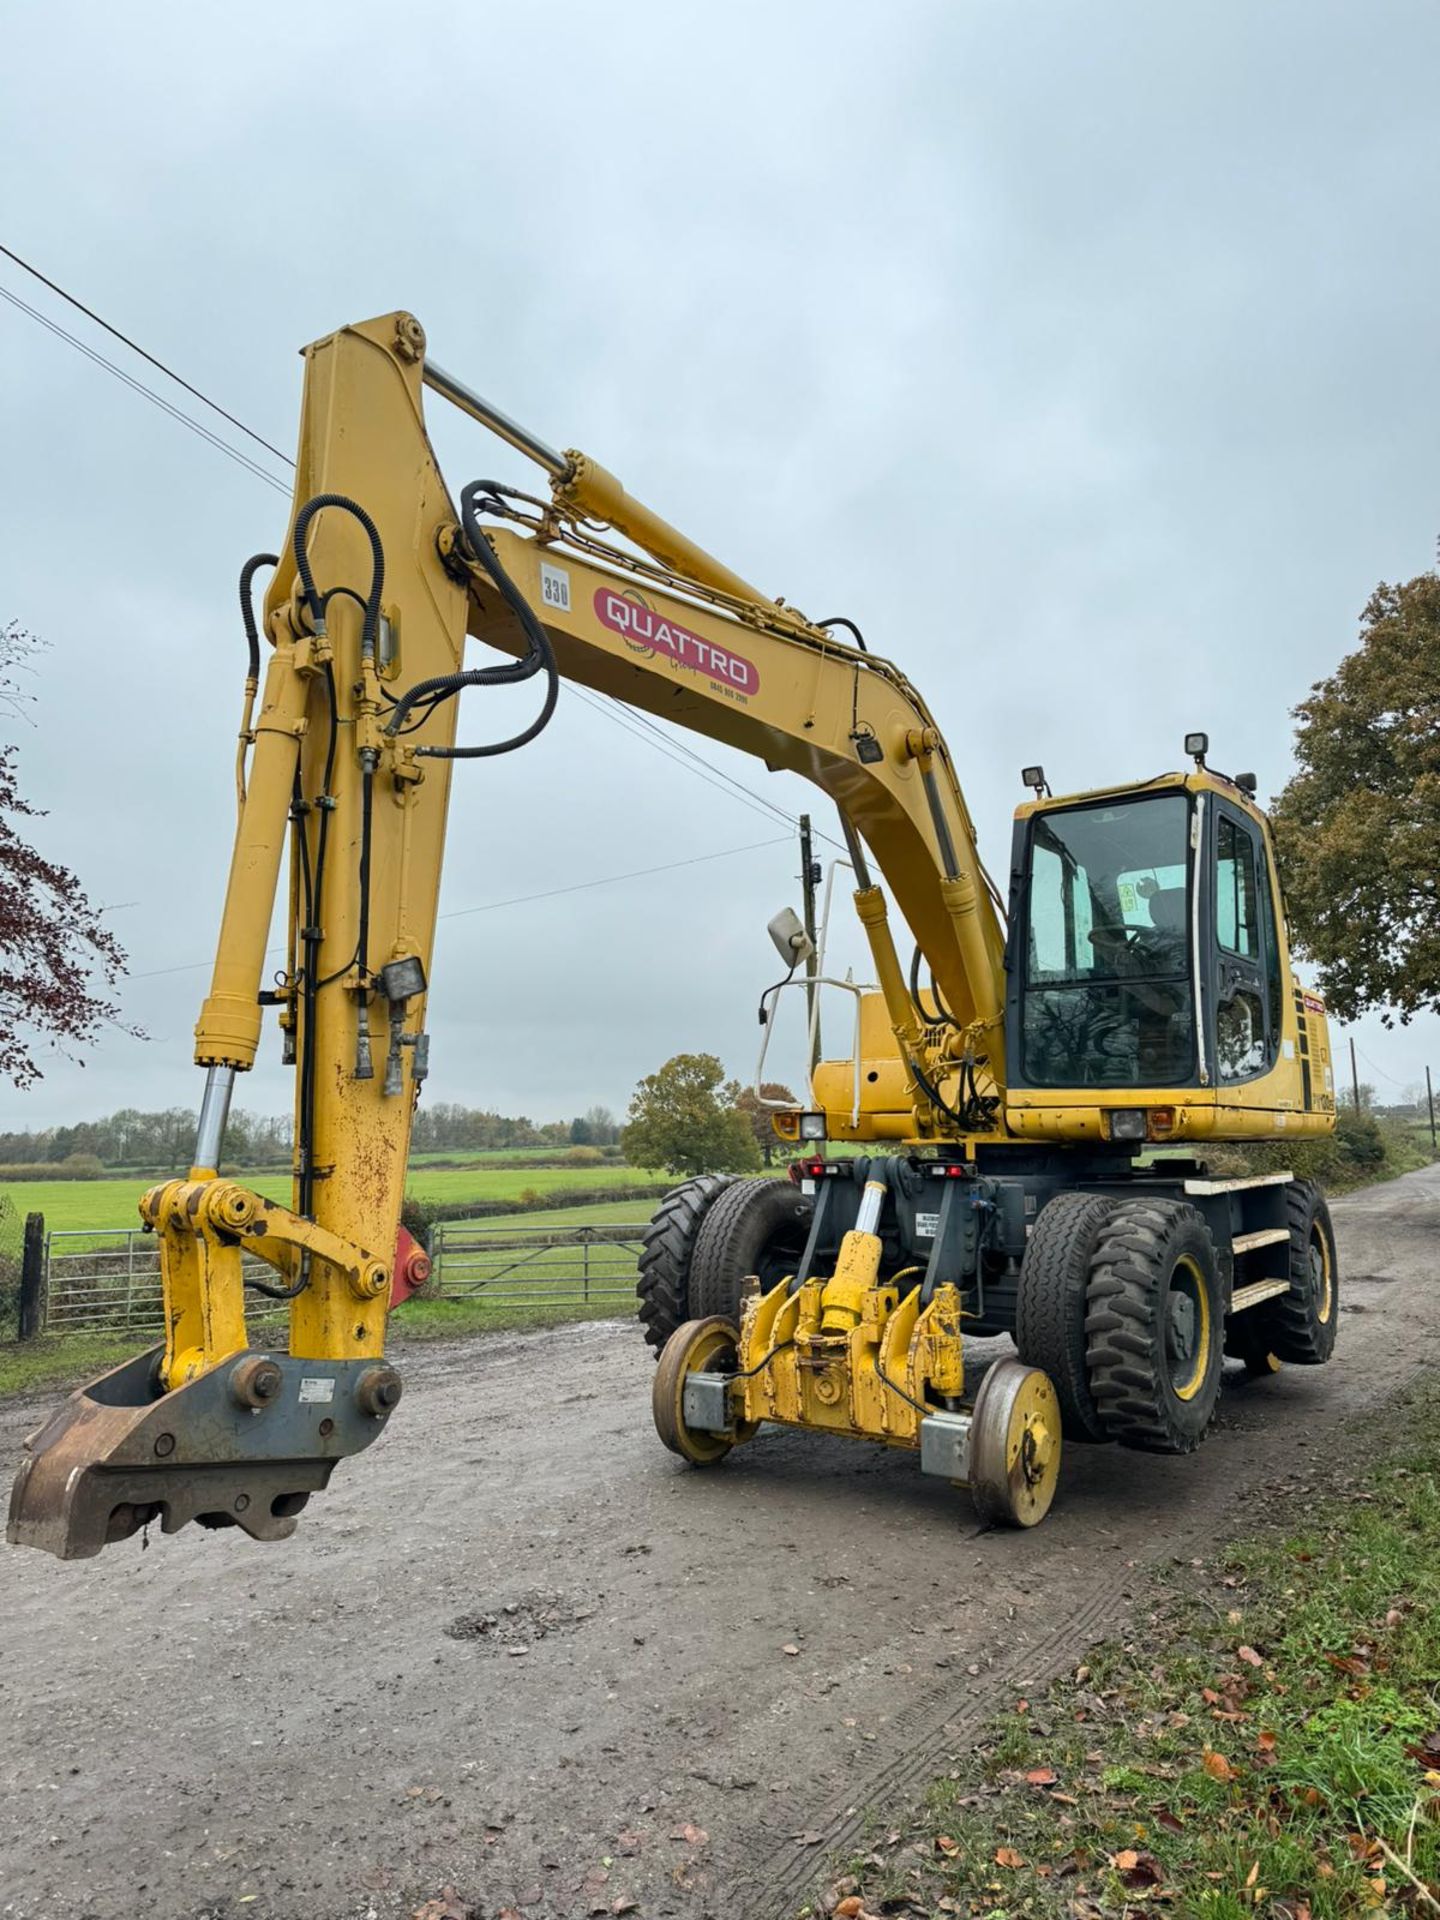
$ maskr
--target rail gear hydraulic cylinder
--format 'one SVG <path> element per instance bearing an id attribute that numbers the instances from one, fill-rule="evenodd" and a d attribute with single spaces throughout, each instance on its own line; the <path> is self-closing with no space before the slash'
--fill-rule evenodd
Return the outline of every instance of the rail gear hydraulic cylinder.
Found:
<path id="1" fill-rule="evenodd" d="M 399 1226 L 413 1109 L 430 1062 L 425 1018 L 452 766 L 521 748 L 545 726 L 565 678 L 808 779 L 836 803 L 877 987 L 834 981 L 855 1004 L 855 1057 L 816 1065 L 807 1111 L 776 1116 L 782 1138 L 888 1146 L 888 1159 L 805 1162 L 814 1218 L 800 1258 L 756 1235 L 745 1183 L 696 1184 L 675 1249 L 647 1263 L 649 1335 L 669 1338 L 656 1379 L 656 1422 L 668 1445 L 702 1464 L 771 1420 L 915 1448 L 925 1468 L 971 1484 L 986 1515 L 1030 1524 L 1050 1504 L 1064 1432 L 1182 1451 L 1205 1431 L 1224 1346 L 1251 1365 L 1329 1357 L 1339 1282 L 1323 1198 L 1287 1174 L 1213 1182 L 1193 1153 L 1211 1139 L 1296 1138 L 1334 1126 L 1334 1094 L 1323 1006 L 1294 983 L 1268 827 L 1245 776 L 1231 781 L 1205 764 L 1135 786 L 1054 798 L 1040 768 L 1017 815 L 1008 914 L 984 867 L 950 750 L 916 689 L 844 619 L 814 620 L 756 588 L 651 511 L 587 454 L 556 450 L 434 364 L 416 317 L 399 312 L 341 330 L 307 348 L 294 506 L 277 555 L 256 555 L 241 574 L 249 653 L 236 780 L 239 810 L 211 985 L 195 1031 L 204 1090 L 190 1174 L 143 1196 L 164 1289 L 165 1341 L 77 1393 L 32 1438 L 12 1495 L 8 1538 L 68 1557 L 91 1554 L 154 1520 L 170 1531 L 192 1519 L 280 1537 L 339 1460 L 374 1441 L 397 1403 L 401 1383 L 383 1357 L 388 1305 L 414 1289 L 417 1253 Z M 254 1064 L 269 1010 L 295 1077 L 295 1162 L 290 1206 L 273 1206 L 223 1174 L 224 1127 L 238 1077 Z M 486 481 L 449 496 L 425 431 L 427 387 L 542 468 L 548 498 Z M 455 742 L 462 694 L 535 680 L 536 716 L 510 739 Z M 993 1366 L 967 1401 L 961 1325 L 976 1333 L 1018 1332 L 1022 1360 Z M 288 1353 L 251 1352 L 244 1309 L 248 1290 L 288 1303 Z M 680 1326 L 692 1258 L 734 1310 Z M 265 951 L 284 872 L 285 964 L 267 977 Z M 249 587 L 264 566 L 273 570 L 258 624 Z M 467 635 L 500 658 L 467 668 Z M 916 953 L 907 976 L 895 935 L 901 921 Z M 723 1259 L 705 1237 L 726 1220 Z M 827 989 L 818 964 L 801 990 Z"/>

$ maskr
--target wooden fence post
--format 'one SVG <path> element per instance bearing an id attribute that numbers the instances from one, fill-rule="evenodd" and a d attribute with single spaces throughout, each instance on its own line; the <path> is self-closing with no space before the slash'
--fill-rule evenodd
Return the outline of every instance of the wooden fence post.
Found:
<path id="1" fill-rule="evenodd" d="M 45 1234 L 43 1213 L 32 1212 L 26 1215 L 23 1246 L 20 1287 L 18 1337 L 23 1341 L 35 1338 L 43 1331 L 45 1312 Z"/>

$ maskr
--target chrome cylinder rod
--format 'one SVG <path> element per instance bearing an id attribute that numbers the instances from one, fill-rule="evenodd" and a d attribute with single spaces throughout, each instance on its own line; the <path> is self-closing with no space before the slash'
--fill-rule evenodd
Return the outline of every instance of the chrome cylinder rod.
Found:
<path id="1" fill-rule="evenodd" d="M 431 360 L 426 359 L 423 366 L 423 380 L 426 385 L 543 467 L 557 480 L 567 479 L 571 470 L 566 458 L 503 413 Z"/>
<path id="2" fill-rule="evenodd" d="M 197 1129 L 194 1159 L 194 1168 L 217 1172 L 235 1081 L 235 1067 L 211 1064 L 208 1069 Z"/>
<path id="3" fill-rule="evenodd" d="M 862 1233 L 873 1234 L 877 1233 L 884 1203 L 888 1189 L 885 1180 L 868 1180 L 864 1187 L 856 1218 L 856 1230 Z"/>

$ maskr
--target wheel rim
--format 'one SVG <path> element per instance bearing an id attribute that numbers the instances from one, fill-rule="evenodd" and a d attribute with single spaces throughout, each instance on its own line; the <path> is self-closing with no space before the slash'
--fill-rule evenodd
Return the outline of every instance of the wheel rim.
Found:
<path id="1" fill-rule="evenodd" d="M 1178 1261 L 1169 1281 L 1164 1320 L 1166 1362 L 1170 1384 L 1178 1400 L 1188 1402 L 1198 1395 L 1208 1374 L 1211 1343 L 1211 1315 L 1209 1291 L 1197 1262 L 1187 1254 Z"/>
<path id="2" fill-rule="evenodd" d="M 1328 1241 L 1318 1225 L 1312 1225 L 1309 1242 L 1308 1257 L 1310 1290 L 1317 1321 L 1322 1325 L 1328 1324 L 1333 1311 L 1334 1296 L 1333 1275 Z"/>

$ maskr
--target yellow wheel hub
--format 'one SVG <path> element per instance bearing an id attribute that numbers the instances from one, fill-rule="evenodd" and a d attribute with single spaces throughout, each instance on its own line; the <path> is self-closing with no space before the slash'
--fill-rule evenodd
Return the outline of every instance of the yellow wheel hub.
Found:
<path id="1" fill-rule="evenodd" d="M 1164 1350 L 1172 1386 L 1178 1400 L 1189 1401 L 1200 1392 L 1209 1370 L 1212 1335 L 1210 1290 L 1197 1263 L 1187 1255 L 1179 1259 L 1172 1274 L 1164 1304 Z"/>
<path id="2" fill-rule="evenodd" d="M 1334 1285 L 1329 1244 L 1324 1232 L 1317 1226 L 1312 1226 L 1308 1254 L 1311 1284 L 1317 1321 L 1322 1325 L 1328 1324 L 1334 1309 Z"/>
<path id="3" fill-rule="evenodd" d="M 1056 1490 L 1061 1456 L 1061 1413 L 1055 1388 L 1045 1373 L 1015 1360 L 1001 1360 L 987 1372 L 971 1415 L 969 1483 L 978 1513 L 988 1522 L 1031 1527 L 1048 1514 Z"/>

